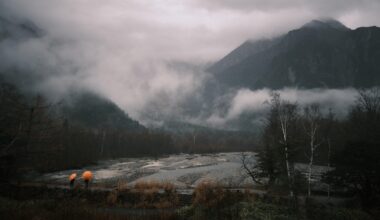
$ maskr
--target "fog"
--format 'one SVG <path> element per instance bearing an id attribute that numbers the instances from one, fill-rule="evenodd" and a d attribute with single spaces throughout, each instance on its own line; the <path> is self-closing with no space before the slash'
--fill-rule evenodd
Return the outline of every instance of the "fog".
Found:
<path id="1" fill-rule="evenodd" d="M 380 4 L 377 0 L 353 1 L 320 1 L 296 0 L 281 4 L 276 1 L 256 1 L 238 0 L 208 1 L 188 0 L 182 1 L 168 0 L 156 1 L 140 0 L 112 0 L 108 1 L 94 0 L 33 0 L 0 0 L 0 15 L 13 24 L 31 22 L 38 27 L 37 36 L 26 36 L 22 32 L 0 42 L 0 72 L 10 74 L 22 72 L 31 76 L 17 78 L 28 89 L 46 94 L 55 100 L 74 90 L 82 89 L 95 92 L 112 100 L 132 117 L 145 124 L 160 118 L 175 117 L 191 122 L 221 126 L 245 112 L 260 112 L 268 106 L 264 103 L 268 98 L 269 90 L 250 91 L 243 89 L 229 95 L 221 94 L 229 102 L 229 108 L 221 113 L 219 109 L 212 109 L 208 113 L 200 112 L 198 116 L 186 116 L 186 105 L 189 99 L 196 99 L 198 104 L 202 102 L 201 91 L 209 75 L 202 70 L 248 39 L 252 40 L 276 36 L 298 27 L 312 19 L 323 17 L 331 17 L 339 20 L 351 29 L 360 26 L 380 25 L 380 20 L 377 15 L 380 8 Z M 356 94 L 353 90 L 323 90 L 299 91 L 292 89 L 281 90 L 283 97 L 303 104 L 318 101 L 329 104 L 338 111 L 344 113 Z"/>
<path id="2" fill-rule="evenodd" d="M 227 102 L 230 104 L 226 111 L 221 112 L 216 110 L 205 120 L 203 119 L 206 125 L 217 127 L 229 128 L 228 125 L 232 122 L 239 119 L 243 114 L 250 114 L 255 115 L 254 119 L 251 121 L 252 125 L 259 125 L 263 122 L 263 118 L 267 112 L 270 106 L 271 94 L 274 92 L 278 93 L 282 99 L 290 102 L 295 103 L 299 106 L 298 110 L 302 114 L 302 108 L 308 105 L 315 104 L 320 104 L 323 115 L 331 112 L 339 119 L 345 117 L 349 112 L 352 106 L 359 95 L 357 90 L 352 88 L 342 89 L 308 89 L 308 90 L 293 88 L 284 88 L 286 89 L 278 90 L 263 89 L 254 91 L 247 89 L 241 89 L 234 93 L 234 95 Z"/>

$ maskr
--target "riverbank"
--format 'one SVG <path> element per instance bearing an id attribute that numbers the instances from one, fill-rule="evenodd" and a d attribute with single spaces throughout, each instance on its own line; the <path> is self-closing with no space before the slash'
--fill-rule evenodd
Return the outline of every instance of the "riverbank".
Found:
<path id="1" fill-rule="evenodd" d="M 226 189 L 215 183 L 202 184 L 194 189 L 191 194 L 179 191 L 170 184 L 145 183 L 133 188 L 121 188 L 117 189 L 97 188 L 85 189 L 79 188 L 73 189 L 63 186 L 33 184 L 1 184 L 0 199 L 1 206 L 0 215 L 1 219 L 82 219 L 118 219 L 137 219 L 141 220 L 152 219 L 274 219 L 316 219 L 375 219 L 376 214 L 371 216 L 355 207 L 346 199 L 334 203 L 321 200 L 316 197 L 307 201 L 300 196 L 295 208 L 294 203 L 285 196 L 268 195 L 264 193 L 258 194 L 249 190 L 236 190 Z"/>

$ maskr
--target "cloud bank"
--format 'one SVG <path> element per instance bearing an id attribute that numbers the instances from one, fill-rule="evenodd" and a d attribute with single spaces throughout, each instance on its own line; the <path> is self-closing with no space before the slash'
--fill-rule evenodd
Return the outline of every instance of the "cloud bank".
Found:
<path id="1" fill-rule="evenodd" d="M 34 23 L 43 31 L 40 37 L 14 40 L 4 40 L 0 42 L 0 72 L 26 72 L 32 75 L 34 88 L 57 97 L 77 88 L 84 88 L 98 93 L 112 100 L 134 118 L 143 123 L 146 118 L 179 117 L 187 111 L 185 106 L 189 99 L 200 99 L 200 92 L 208 75 L 201 70 L 210 63 L 219 59 L 247 39 L 256 39 L 275 36 L 298 27 L 312 19 L 323 17 L 337 18 L 350 28 L 361 26 L 380 25 L 379 14 L 380 2 L 376 0 L 365 0 L 359 1 L 349 0 L 323 1 L 301 0 L 282 1 L 246 0 L 186 0 L 182 1 L 174 0 L 64 0 L 0 0 L 0 15 L 15 24 L 26 20 Z M 218 117 L 227 121 L 246 111 L 261 111 L 260 103 L 264 102 L 267 97 L 267 91 L 253 91 L 240 90 L 232 100 L 231 107 L 225 115 L 213 114 L 209 122 L 218 121 Z M 290 90 L 283 93 L 301 100 L 308 96 L 307 91 L 299 93 Z M 329 91 L 341 98 L 339 91 Z M 31 82 L 20 78 L 26 85 Z"/>
<path id="2" fill-rule="evenodd" d="M 331 110 L 339 118 L 345 117 L 347 115 L 358 96 L 358 90 L 350 88 L 344 89 L 310 89 L 306 90 L 293 88 L 286 88 L 281 90 L 275 90 L 263 89 L 254 91 L 247 89 L 240 89 L 235 94 L 228 102 L 230 104 L 227 110 L 221 113 L 220 111 L 215 111 L 211 116 L 204 120 L 206 125 L 217 127 L 223 127 L 228 128 L 229 124 L 233 124 L 235 121 L 239 121 L 243 115 L 254 115 L 252 121 L 243 123 L 251 124 L 255 127 L 260 125 L 265 114 L 268 110 L 270 106 L 269 103 L 271 99 L 271 93 L 276 92 L 280 94 L 281 99 L 296 103 L 299 105 L 299 110 L 308 105 L 316 103 L 320 104 L 322 112 L 326 114 Z"/>

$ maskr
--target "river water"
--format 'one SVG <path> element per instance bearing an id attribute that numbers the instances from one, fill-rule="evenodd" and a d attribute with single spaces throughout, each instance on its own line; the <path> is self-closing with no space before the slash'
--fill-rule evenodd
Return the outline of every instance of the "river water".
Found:
<path id="1" fill-rule="evenodd" d="M 69 175 L 75 171 L 80 176 L 84 170 L 91 170 L 94 175 L 93 184 L 105 187 L 114 187 L 120 184 L 132 185 L 140 181 L 151 181 L 170 182 L 174 184 L 179 188 L 190 188 L 194 187 L 199 183 L 203 181 L 215 181 L 222 184 L 227 187 L 242 187 L 253 184 L 242 168 L 241 159 L 242 152 L 233 152 L 231 153 L 201 154 L 184 154 L 172 155 L 156 159 L 152 158 L 124 158 L 113 160 L 100 161 L 97 165 L 90 166 L 79 169 L 67 170 L 46 174 L 38 178 L 38 181 L 47 182 L 53 184 L 67 184 Z M 255 153 L 246 153 L 253 162 L 255 159 Z"/>

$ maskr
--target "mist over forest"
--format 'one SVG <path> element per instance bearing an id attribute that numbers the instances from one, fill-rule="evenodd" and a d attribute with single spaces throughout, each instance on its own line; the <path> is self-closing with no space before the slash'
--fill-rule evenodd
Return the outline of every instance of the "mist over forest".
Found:
<path id="1" fill-rule="evenodd" d="M 154 127 L 164 125 L 166 120 L 174 120 L 199 125 L 225 129 L 242 129 L 238 126 L 229 126 L 228 121 L 237 120 L 241 114 L 258 114 L 251 123 L 256 124 L 260 119 L 259 115 L 268 107 L 264 103 L 268 101 L 273 86 L 269 85 L 265 88 L 248 87 L 243 84 L 231 87 L 224 85 L 223 81 L 219 79 L 221 74 L 215 75 L 212 69 L 220 64 L 209 61 L 186 61 L 163 57 L 158 58 L 151 58 L 153 51 L 145 58 L 129 51 L 126 44 L 125 51 L 119 51 L 102 44 L 104 48 L 100 49 L 96 42 L 88 41 L 87 36 L 67 36 L 68 39 L 61 39 L 66 36 L 56 36 L 48 30 L 41 29 L 31 18 L 23 18 L 6 14 L 1 18 L 2 28 L 1 56 L 3 60 L 0 67 L 4 80 L 16 85 L 23 92 L 27 94 L 41 94 L 52 102 L 59 102 L 63 100 L 70 103 L 75 94 L 91 92 L 111 101 L 134 119 L 145 125 Z M 322 102 L 326 109 L 331 108 L 340 115 L 344 115 L 356 96 L 355 85 L 349 85 L 345 88 L 324 86 L 312 88 L 301 84 L 288 86 L 275 89 L 289 100 L 298 101 L 301 105 L 314 102 Z M 125 59 L 117 53 L 132 53 L 132 59 Z M 243 49 L 247 42 L 235 50 Z M 241 59 L 237 53 L 236 59 Z"/>
<path id="2" fill-rule="evenodd" d="M 112 0 L 108 2 L 79 0 L 56 1 L 46 0 L 0 0 L 0 203 L 15 208 L 23 201 L 37 200 L 43 203 L 29 209 L 46 214 L 42 219 L 51 219 L 51 212 L 46 210 L 44 200 L 48 198 L 57 201 L 57 195 L 71 196 L 68 203 L 78 198 L 78 191 L 83 198 L 110 209 L 113 215 L 119 207 L 129 215 L 137 209 L 172 210 L 173 218 L 208 219 L 213 215 L 218 219 L 275 219 L 282 217 L 292 219 L 378 219 L 380 199 L 379 186 L 380 74 L 380 3 L 375 0 L 351 1 L 326 1 L 292 0 L 287 2 L 234 0 L 210 1 L 189 0 L 179 1 Z M 0 215 L 12 220 L 9 208 L 0 208 Z M 92 204 L 81 204 L 78 213 L 86 213 L 91 220 L 95 217 L 81 209 Z M 39 190 L 47 194 L 42 199 L 32 196 Z M 84 173 L 91 170 L 91 175 L 86 180 Z M 96 190 L 85 191 L 93 185 Z"/>

